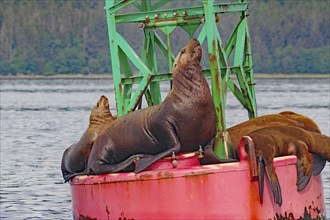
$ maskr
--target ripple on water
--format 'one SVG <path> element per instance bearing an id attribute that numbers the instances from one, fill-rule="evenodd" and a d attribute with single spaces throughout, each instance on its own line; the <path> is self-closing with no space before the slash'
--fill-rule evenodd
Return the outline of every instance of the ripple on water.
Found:
<path id="1" fill-rule="evenodd" d="M 90 112 L 92 108 L 101 95 L 105 95 L 109 98 L 111 109 L 114 114 L 115 100 L 111 82 L 107 80 L 55 80 L 1 80 L 0 85 L 1 96 L 0 103 L 1 128 L 0 133 L 1 148 L 0 213 L 1 219 L 72 219 L 71 201 L 69 184 L 63 184 L 60 169 L 61 158 L 64 150 L 79 139 L 87 126 Z M 329 105 L 330 95 L 329 81 L 325 80 L 277 79 L 256 79 L 256 85 L 259 115 L 269 114 L 289 110 L 308 115 L 317 122 L 323 133 L 330 135 L 329 123 L 330 119 Z M 227 101 L 227 110 L 226 114 L 227 126 L 231 126 L 248 118 L 246 111 L 239 105 L 237 100 L 229 93 Z M 325 200 L 328 216 L 330 216 L 330 166 L 328 162 L 326 169 L 322 172 Z M 168 86 L 161 87 L 163 96 L 168 90 Z"/>

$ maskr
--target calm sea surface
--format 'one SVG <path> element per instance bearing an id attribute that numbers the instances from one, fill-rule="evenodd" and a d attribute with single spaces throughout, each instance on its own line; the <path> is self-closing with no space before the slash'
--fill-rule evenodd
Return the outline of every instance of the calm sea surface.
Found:
<path id="1" fill-rule="evenodd" d="M 1 144 L 1 183 L 0 196 L 1 202 L 0 219 L 72 219 L 70 192 L 70 184 L 63 184 L 60 168 L 61 157 L 64 150 L 79 139 L 87 127 L 90 111 L 101 95 L 105 95 L 109 98 L 111 111 L 115 114 L 115 102 L 112 81 L 108 79 L 1 79 L 1 134 L 0 138 Z M 297 112 L 308 116 L 315 120 L 324 134 L 330 135 L 330 79 L 256 79 L 256 90 L 259 115 L 275 113 L 288 110 Z M 231 126 L 247 119 L 247 113 L 230 94 L 227 101 L 227 125 Z M 328 218 L 330 214 L 330 166 L 328 162 L 322 173 L 326 206 Z M 164 96 L 169 89 L 168 84 L 162 84 L 162 89 Z"/>

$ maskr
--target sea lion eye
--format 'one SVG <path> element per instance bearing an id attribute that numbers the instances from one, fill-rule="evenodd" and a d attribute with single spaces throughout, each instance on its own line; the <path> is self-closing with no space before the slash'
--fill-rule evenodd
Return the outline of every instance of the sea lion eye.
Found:
<path id="1" fill-rule="evenodd" d="M 184 54 L 186 51 L 184 48 L 181 52 L 181 54 Z"/>

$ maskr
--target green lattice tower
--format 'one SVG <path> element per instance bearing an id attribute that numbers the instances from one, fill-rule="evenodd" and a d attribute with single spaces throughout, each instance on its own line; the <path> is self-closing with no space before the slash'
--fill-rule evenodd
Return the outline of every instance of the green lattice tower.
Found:
<path id="1" fill-rule="evenodd" d="M 231 148 L 230 141 L 226 128 L 225 106 L 226 106 L 227 91 L 230 90 L 248 112 L 250 118 L 257 116 L 256 99 L 255 95 L 250 43 L 250 39 L 247 20 L 247 14 L 248 4 L 247 0 L 241 0 L 229 3 L 218 3 L 213 0 L 196 0 L 199 4 L 198 6 L 182 8 L 160 9 L 171 1 L 164 0 L 120 0 L 105 0 L 105 6 L 108 28 L 109 43 L 116 99 L 117 113 L 119 117 L 134 110 L 140 105 L 143 95 L 149 106 L 158 104 L 162 101 L 159 82 L 171 79 L 172 66 L 175 56 L 173 55 L 170 38 L 173 31 L 177 28 L 181 28 L 192 38 L 194 33 L 201 44 L 206 40 L 209 57 L 209 68 L 203 68 L 204 75 L 211 78 L 212 94 L 218 119 L 216 140 L 214 147 L 216 153 L 221 159 L 230 157 Z M 117 30 L 117 24 L 135 23 L 144 34 L 142 50 L 139 56 L 125 39 Z M 236 13 L 239 18 L 237 24 L 227 42 L 223 44 L 217 25 L 219 18 L 229 13 Z M 156 47 L 167 57 L 168 67 L 168 72 L 159 74 L 156 51 Z M 122 13 L 126 7 L 133 7 L 135 11 L 130 13 Z M 157 29 L 165 33 L 166 41 L 162 39 L 157 33 Z M 131 65 L 138 70 L 138 74 L 134 71 Z M 201 31 L 196 33 L 197 28 Z"/>

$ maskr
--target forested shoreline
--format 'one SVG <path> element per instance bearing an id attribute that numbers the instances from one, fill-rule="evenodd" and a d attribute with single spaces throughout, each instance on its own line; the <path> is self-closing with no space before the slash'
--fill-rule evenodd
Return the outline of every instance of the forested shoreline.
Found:
<path id="1" fill-rule="evenodd" d="M 0 75 L 31 74 L 49 75 L 58 74 L 90 74 L 111 73 L 111 67 L 106 19 L 103 0 L 92 0 L 88 1 L 72 0 L 0 0 Z M 265 73 L 330 73 L 330 4 L 329 0 L 316 1 L 251 0 L 249 7 L 249 25 L 251 40 L 254 72 Z M 220 33 L 225 37 L 232 31 L 233 21 L 220 18 Z M 135 34 L 135 29 L 119 27 L 128 42 L 134 42 L 139 35 Z M 196 4 L 197 0 L 178 0 L 171 3 L 171 7 L 179 7 Z M 173 44 L 182 41 L 180 35 L 174 35 L 172 39 Z M 139 45 L 134 45 L 137 51 Z M 162 73 L 162 67 L 158 70 Z"/>

